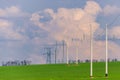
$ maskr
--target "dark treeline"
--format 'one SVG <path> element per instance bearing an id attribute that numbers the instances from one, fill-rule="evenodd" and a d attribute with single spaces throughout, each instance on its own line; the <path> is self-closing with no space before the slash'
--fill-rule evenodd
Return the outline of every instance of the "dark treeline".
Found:
<path id="1" fill-rule="evenodd" d="M 77 62 L 80 63 L 89 63 L 91 61 L 88 59 L 84 60 L 85 61 L 81 60 L 78 60 Z M 108 59 L 108 62 L 117 62 L 118 61 L 117 58 L 113 58 L 115 59 Z M 93 62 L 105 62 L 105 60 L 103 59 L 99 60 L 95 59 L 93 59 Z M 69 63 L 76 63 L 76 62 L 76 60 L 69 60 Z"/>
<path id="2" fill-rule="evenodd" d="M 12 61 L 2 62 L 2 66 L 17 66 L 26 65 L 30 65 L 31 63 L 31 61 L 27 60 L 19 61 L 21 60 L 14 60 L 16 61 Z"/>

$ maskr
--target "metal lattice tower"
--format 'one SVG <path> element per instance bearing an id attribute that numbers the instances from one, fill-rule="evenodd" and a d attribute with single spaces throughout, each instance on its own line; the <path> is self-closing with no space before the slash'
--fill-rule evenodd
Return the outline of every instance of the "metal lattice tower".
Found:
<path id="1" fill-rule="evenodd" d="M 51 64 L 51 56 L 52 58 L 51 54 L 52 56 L 51 48 L 45 48 L 46 52 L 46 57 L 47 55 L 46 62 L 49 64 Z"/>

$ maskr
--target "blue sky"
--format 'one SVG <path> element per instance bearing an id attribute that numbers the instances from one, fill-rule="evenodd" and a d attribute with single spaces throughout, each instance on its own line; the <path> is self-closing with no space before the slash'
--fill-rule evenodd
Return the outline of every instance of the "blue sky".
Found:
<path id="1" fill-rule="evenodd" d="M 13 60 L 21 60 L 26 59 L 30 60 L 34 63 L 45 63 L 46 58 L 43 54 L 44 47 L 47 47 L 43 45 L 54 44 L 57 40 L 60 44 L 62 40 L 65 40 L 69 45 L 70 55 L 70 59 L 74 59 L 74 55 L 72 58 L 73 53 L 75 53 L 75 49 L 74 48 L 76 45 L 72 42 L 71 41 L 72 38 L 76 38 L 83 39 L 85 34 L 86 40 L 89 40 L 90 35 L 89 34 L 89 24 L 91 24 L 94 28 L 94 33 L 95 37 L 94 45 L 96 50 L 94 52 L 94 58 L 97 59 L 104 59 L 105 50 L 105 29 L 104 31 L 106 23 L 107 24 L 113 24 L 109 26 L 109 57 L 112 58 L 116 58 L 120 59 L 119 49 L 120 47 L 120 41 L 119 43 L 120 35 L 120 17 L 118 17 L 120 14 L 120 4 L 119 6 L 120 1 L 118 0 L 11 0 L 0 0 L 0 56 L 0 62 L 4 61 Z M 90 47 L 88 41 L 78 42 L 80 48 L 81 48 L 79 52 L 79 59 L 89 59 L 90 52 L 86 49 Z M 59 60 L 61 60 L 62 53 L 61 50 L 62 50 L 60 46 L 58 52 L 59 56 Z M 95 38 L 100 38 L 98 39 Z"/>
<path id="2" fill-rule="evenodd" d="M 40 1 L 36 0 L 37 1 L 29 0 L 23 0 L 25 1 L 21 0 L 16 0 L 18 1 L 14 0 L 10 1 L 11 0 L 1 0 L 0 3 L 1 1 L 0 5 L 1 3 L 1 7 L 12 6 L 12 5 L 16 5 L 21 7 L 25 10 L 33 12 L 33 11 L 42 10 L 48 8 L 56 9 L 62 7 L 70 8 L 74 8 L 83 7 L 85 5 L 86 1 L 91 1 L 89 0 L 74 0 L 76 1 L 70 0 L 38 0 Z M 119 0 L 114 0 L 116 1 L 112 0 L 93 0 L 99 3 L 102 7 L 106 5 L 107 4 L 119 6 Z"/>

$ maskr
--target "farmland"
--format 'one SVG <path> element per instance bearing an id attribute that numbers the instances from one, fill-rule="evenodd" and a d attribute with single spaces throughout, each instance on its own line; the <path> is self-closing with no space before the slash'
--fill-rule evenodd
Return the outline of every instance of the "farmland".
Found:
<path id="1" fill-rule="evenodd" d="M 99 63 L 93 63 L 94 68 L 93 71 L 94 71 L 93 73 L 94 77 L 91 79 L 90 79 L 89 74 L 90 72 L 89 68 L 90 64 L 88 63 L 80 63 L 79 65 L 73 64 L 68 65 L 64 64 L 53 64 L 37 65 L 20 66 L 1 66 L 0 69 L 0 80 L 115 80 L 119 80 L 120 78 L 120 62 L 110 62 L 109 65 L 109 77 L 107 78 L 104 77 L 105 71 L 105 63 L 101 62 L 97 62 Z"/>

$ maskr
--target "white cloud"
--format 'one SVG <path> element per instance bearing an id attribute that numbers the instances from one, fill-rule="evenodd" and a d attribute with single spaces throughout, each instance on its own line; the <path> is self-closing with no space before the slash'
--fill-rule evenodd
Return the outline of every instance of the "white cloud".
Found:
<path id="1" fill-rule="evenodd" d="M 46 64 L 46 62 L 45 58 L 41 55 L 35 54 L 31 54 L 28 59 L 29 60 L 33 62 L 31 63 L 38 64 Z"/>
<path id="2" fill-rule="evenodd" d="M 96 15 L 100 12 L 101 12 L 102 9 L 101 8 L 98 3 L 97 3 L 93 1 L 88 1 L 84 9 L 86 13 L 87 11 L 88 14 L 95 15 Z"/>
<path id="3" fill-rule="evenodd" d="M 0 28 L 3 27 L 3 28 L 8 27 L 14 25 L 12 23 L 6 20 L 0 19 Z"/>
<path id="4" fill-rule="evenodd" d="M 108 5 L 104 7 L 103 11 L 104 15 L 108 15 L 119 14 L 120 12 L 120 8 L 116 6 L 115 6 Z"/>
<path id="5" fill-rule="evenodd" d="M 112 28 L 109 30 L 109 37 L 113 38 L 120 39 L 120 26 L 116 26 Z"/>
<path id="6" fill-rule="evenodd" d="M 13 25 L 14 27 L 13 23 L 6 20 L 0 19 L 0 37 L 6 39 L 18 40 L 23 39 L 23 36 L 21 35 L 13 29 Z"/>
<path id="7" fill-rule="evenodd" d="M 75 53 L 72 47 L 73 43 L 72 45 L 72 38 L 74 38 L 83 39 L 85 36 L 83 35 L 86 35 L 87 40 L 88 39 L 90 39 L 90 24 L 93 28 L 93 32 L 94 32 L 99 28 L 99 24 L 96 21 L 96 16 L 101 12 L 101 8 L 100 8 L 99 4 L 96 4 L 98 3 L 92 1 L 88 1 L 84 8 L 85 9 L 77 8 L 68 9 L 66 8 L 59 8 L 56 13 L 51 9 L 47 9 L 42 12 L 38 12 L 34 13 L 33 14 L 31 18 L 31 21 L 40 28 L 41 28 L 49 33 L 49 36 L 54 39 L 60 41 L 64 40 L 69 43 L 69 50 L 70 56 L 68 56 L 72 58 L 76 54 L 72 54 Z M 89 46 L 89 42 L 91 41 L 85 41 L 87 42 L 82 41 L 84 42 L 80 44 L 83 45 L 79 47 L 82 47 L 79 49 L 82 49 L 81 52 L 80 56 L 85 56 L 80 59 L 82 59 L 89 58 L 90 52 L 88 49 L 90 48 Z M 51 20 L 45 21 L 40 21 L 45 18 L 46 18 L 46 15 L 43 15 L 40 13 L 47 14 L 48 19 L 49 18 L 48 16 L 52 17 L 49 19 Z"/>
<path id="8" fill-rule="evenodd" d="M 93 49 L 94 59 L 105 59 L 105 45 L 106 47 L 105 41 L 94 41 L 94 45 L 93 43 L 94 48 Z M 120 55 L 118 53 L 120 50 L 120 46 L 113 42 L 109 41 L 108 42 L 108 54 L 109 58 L 114 59 L 112 58 L 116 58 L 120 59 Z"/>
<path id="9" fill-rule="evenodd" d="M 6 39 L 10 39 L 14 40 L 12 39 L 17 40 L 26 39 L 26 37 L 25 36 L 20 34 L 17 30 L 14 29 L 15 25 L 17 28 L 19 26 L 16 26 L 18 24 L 16 23 L 15 22 L 12 18 L 17 17 L 17 18 L 20 17 L 18 18 L 27 17 L 29 16 L 29 13 L 24 12 L 17 6 L 12 6 L 10 7 L 4 8 L 0 8 L 0 18 L 1 16 L 0 23 L 0 38 Z"/>
<path id="10" fill-rule="evenodd" d="M 40 20 L 46 18 L 46 16 L 41 14 L 41 12 L 37 12 L 32 15 L 31 19 L 35 25 L 36 25 L 44 30 L 46 30 L 53 39 L 60 41 L 64 40 L 68 42 L 69 44 L 69 52 L 70 56 L 68 57 L 72 58 L 74 57 L 75 59 L 75 50 L 72 49 L 75 49 L 71 46 L 75 46 L 72 43 L 71 39 L 74 38 L 75 38 L 83 39 L 85 34 L 87 39 L 87 41 L 83 41 L 79 46 L 81 51 L 79 51 L 79 58 L 81 59 L 85 59 L 90 58 L 90 45 L 89 41 L 90 37 L 90 24 L 93 28 L 93 32 L 99 31 L 101 35 L 105 35 L 105 31 L 99 27 L 99 23 L 96 22 L 96 18 L 97 16 L 102 10 L 98 3 L 97 3 L 93 1 L 88 1 L 84 8 L 83 9 L 79 8 L 74 8 L 70 9 L 64 8 L 60 8 L 55 12 L 51 9 L 47 9 L 42 12 L 44 14 L 48 14 L 51 18 L 50 20 L 46 21 L 42 21 Z M 105 59 L 105 41 L 94 41 L 94 59 Z M 110 42 L 109 40 L 109 50 L 110 52 L 109 57 L 112 58 L 118 58 L 120 57 L 117 51 L 119 52 L 119 50 L 120 46 L 113 42 Z M 113 14 L 113 12 L 119 11 L 119 8 L 112 6 L 106 6 L 103 11 L 105 15 L 112 14 Z M 120 32 L 119 27 L 115 27 L 117 28 L 111 28 L 113 29 L 109 30 L 109 37 L 115 36 L 120 39 L 119 30 Z M 112 11 L 111 12 L 108 10 L 112 9 Z M 112 48 L 113 47 L 115 48 Z"/>
<path id="11" fill-rule="evenodd" d="M 95 32 L 97 30 L 102 33 L 105 30 L 103 30 L 99 27 L 99 23 L 96 22 L 96 18 L 97 16 L 102 10 L 98 3 L 97 3 L 92 0 L 91 1 L 89 0 L 84 7 L 84 8 L 62 8 L 58 8 L 56 12 L 52 9 L 46 9 L 43 11 L 33 13 L 31 17 L 31 21 L 37 26 L 42 29 L 50 35 L 43 39 L 38 36 L 28 42 L 28 44 L 34 44 L 37 50 L 33 50 L 35 51 L 39 51 L 39 47 L 41 43 L 51 43 L 52 40 L 62 41 L 63 40 L 69 42 L 69 58 L 75 59 L 75 48 L 72 48 L 76 46 L 74 44 L 73 46 L 72 38 L 76 38 L 83 39 L 87 38 L 89 40 L 85 41 L 79 42 L 79 59 L 86 59 L 90 58 L 90 40 L 89 42 L 90 34 L 90 24 L 93 28 L 93 32 Z M 13 27 L 15 23 L 9 21 L 5 19 L 0 19 L 0 37 L 7 39 L 9 39 L 22 40 L 27 38 L 25 37 L 29 35 L 22 36 L 24 35 L 19 34 L 19 31 L 24 33 L 24 34 L 28 33 L 25 31 L 29 28 L 30 28 L 28 24 L 27 27 L 28 28 L 22 28 L 22 30 L 20 26 L 20 30 L 14 30 Z M 12 7 L 4 8 L 0 8 L 0 17 L 20 17 L 30 15 L 27 13 L 22 11 L 19 7 L 15 6 L 10 6 Z M 94 59 L 100 59 L 105 58 L 105 41 L 94 41 L 94 45 L 93 43 L 94 49 Z M 118 45 L 113 42 L 109 42 L 109 57 L 113 58 L 112 57 L 116 58 L 116 57 L 120 58 L 119 54 L 118 53 L 120 49 L 120 46 Z M 43 58 L 43 56 L 37 54 L 40 54 L 36 52 L 34 53 L 28 53 L 30 54 L 29 59 L 34 63 L 38 64 L 39 63 L 45 63 L 45 58 Z M 110 15 L 115 13 L 120 13 L 119 11 L 120 9 L 116 6 L 109 6 L 109 5 L 105 7 L 103 11 L 105 15 Z M 119 26 L 115 27 L 108 31 L 110 32 L 109 37 L 111 37 L 115 36 L 116 38 L 120 38 L 120 27 Z M 27 40 L 24 44 L 19 43 L 19 46 L 23 47 L 23 45 L 27 43 Z M 32 27 L 30 32 L 28 31 L 31 35 L 33 30 Z M 41 34 L 39 33 L 39 35 L 43 35 L 45 34 Z M 10 46 L 12 45 L 11 43 Z M 37 31 L 39 32 L 39 30 Z M 104 35 L 104 33 L 102 34 Z M 61 53 L 60 51 L 59 53 Z M 26 24 L 25 25 L 26 27 Z"/>
<path id="12" fill-rule="evenodd" d="M 120 60 L 120 53 L 119 55 L 120 50 L 120 46 L 117 44 L 113 42 L 109 42 L 108 44 L 109 48 L 109 57 L 112 58 L 116 58 Z"/>
<path id="13" fill-rule="evenodd" d="M 96 60 L 105 59 L 105 41 L 93 41 L 93 59 L 98 59 Z M 82 43 L 80 43 L 79 48 L 79 59 L 85 60 L 86 59 L 90 59 L 90 41 L 85 41 Z M 73 53 L 73 55 L 74 55 L 74 54 Z"/>
<path id="14" fill-rule="evenodd" d="M 24 12 L 22 12 L 20 8 L 16 6 L 10 6 L 12 7 L 8 7 L 4 9 L 0 8 L 0 17 L 20 17 L 29 16 L 29 14 Z"/>
<path id="15" fill-rule="evenodd" d="M 104 59 L 105 61 L 105 53 L 106 55 L 105 50 L 105 45 L 106 47 L 105 41 L 93 41 L 93 59 L 97 59 L 98 60 Z M 83 60 L 90 59 L 90 41 L 82 41 L 84 42 L 79 42 L 78 51 L 79 52 L 78 55 L 80 56 L 78 56 L 80 60 Z M 113 42 L 109 41 L 108 42 L 108 54 L 110 59 L 112 59 L 116 58 L 120 60 L 120 54 L 117 52 L 120 52 L 120 46 Z M 71 42 L 72 46 L 71 46 L 68 48 L 69 52 L 68 50 L 69 55 L 69 59 L 71 59 L 75 60 L 76 56 L 76 46 L 72 44 L 74 43 Z"/>
<path id="16" fill-rule="evenodd" d="M 65 8 L 59 8 L 56 13 L 51 9 L 47 9 L 42 12 L 42 13 L 47 14 L 52 18 L 48 21 L 41 22 L 42 18 L 43 19 L 47 17 L 43 15 L 41 15 L 41 12 L 37 12 L 32 15 L 31 19 L 34 23 L 36 25 L 45 30 L 49 32 L 51 37 L 53 37 L 55 39 L 60 41 L 64 39 L 65 40 L 71 40 L 73 38 L 79 38 L 81 37 L 82 39 L 83 34 L 86 34 L 88 37 L 90 34 L 90 23 L 92 27 L 93 25 L 93 29 L 94 33 L 95 31 L 99 26 L 99 24 L 94 20 L 96 20 L 96 16 L 101 10 L 100 6 L 96 2 L 90 1 L 88 1 L 87 4 L 86 4 L 84 9 L 78 8 L 69 9 Z M 93 10 L 92 11 L 92 12 L 89 11 Z"/>
<path id="17" fill-rule="evenodd" d="M 6 8 L 6 12 L 13 14 L 17 14 L 22 11 L 17 7 L 15 6 L 13 6 L 9 8 Z"/>

